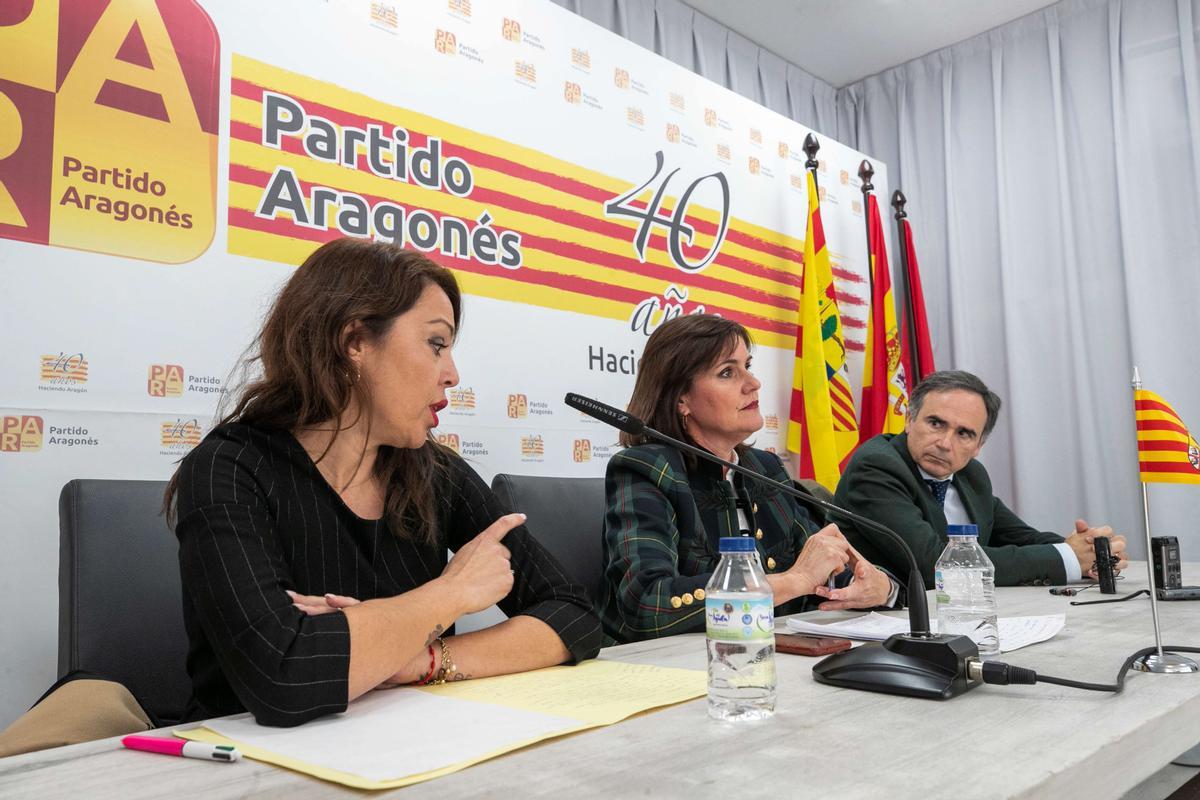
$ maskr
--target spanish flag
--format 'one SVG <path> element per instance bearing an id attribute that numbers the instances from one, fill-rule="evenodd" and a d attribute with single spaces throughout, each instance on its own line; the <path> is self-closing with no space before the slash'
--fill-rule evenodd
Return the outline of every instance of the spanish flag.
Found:
<path id="1" fill-rule="evenodd" d="M 874 194 L 867 194 L 867 201 L 869 254 L 872 283 L 872 303 L 867 330 L 860 431 L 862 442 L 880 433 L 900 433 L 904 431 L 908 400 L 908 387 L 902 360 L 885 240 L 877 201 Z"/>
<path id="2" fill-rule="evenodd" d="M 1177 413 L 1159 396 L 1152 392 L 1139 389 L 1135 391 L 1135 408 L 1140 478 L 1143 483 L 1185 483 L 1200 484 L 1200 448 Z"/>
<path id="3" fill-rule="evenodd" d="M 809 170 L 807 183 L 809 209 L 804 249 L 804 266 L 796 341 L 792 392 L 787 441 L 788 451 L 800 454 L 799 477 L 815 479 L 831 491 L 835 490 L 842 468 L 858 441 L 855 410 L 845 363 L 845 349 L 830 260 L 821 220 L 815 176 Z"/>

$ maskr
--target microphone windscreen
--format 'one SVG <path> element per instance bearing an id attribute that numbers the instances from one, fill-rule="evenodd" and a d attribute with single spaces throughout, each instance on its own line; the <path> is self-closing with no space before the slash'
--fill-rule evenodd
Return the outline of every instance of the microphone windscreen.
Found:
<path id="1" fill-rule="evenodd" d="M 643 432 L 645 425 L 641 420 L 625 412 L 611 406 L 575 393 L 567 393 L 564 400 L 567 405 L 631 435 L 637 435 Z"/>

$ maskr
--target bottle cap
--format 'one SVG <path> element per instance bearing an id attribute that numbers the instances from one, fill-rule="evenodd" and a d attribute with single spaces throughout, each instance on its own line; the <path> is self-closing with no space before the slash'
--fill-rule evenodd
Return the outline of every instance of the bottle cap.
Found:
<path id="1" fill-rule="evenodd" d="M 754 538 L 747 536 L 743 537 L 720 537 L 719 550 L 722 553 L 751 553 L 756 551 Z"/>
<path id="2" fill-rule="evenodd" d="M 951 524 L 947 526 L 947 537 L 962 536 L 978 537 L 978 526 L 974 524 Z"/>

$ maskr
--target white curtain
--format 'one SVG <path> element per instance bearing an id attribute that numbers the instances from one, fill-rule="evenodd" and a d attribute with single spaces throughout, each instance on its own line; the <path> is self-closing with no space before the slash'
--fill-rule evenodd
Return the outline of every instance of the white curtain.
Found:
<path id="1" fill-rule="evenodd" d="M 982 454 L 998 493 L 1033 525 L 1066 533 L 1076 516 L 1112 525 L 1130 538 L 1132 552 L 1144 555 L 1130 378 L 1136 363 L 1147 388 L 1162 394 L 1200 435 L 1200 81 L 1196 52 L 1200 0 L 1070 0 L 837 91 L 674 0 L 560 3 L 699 73 L 886 162 L 891 182 L 908 195 L 938 367 L 967 369 L 982 376 L 1005 400 L 1001 421 Z M 1153 484 L 1149 489 L 1154 534 L 1179 536 L 1185 559 L 1200 560 L 1200 486 Z"/>
<path id="2" fill-rule="evenodd" d="M 837 139 L 838 109 L 838 92 L 834 87 L 753 43 L 678 0 L 552 0 L 557 4 L 672 61 L 802 124 Z"/>

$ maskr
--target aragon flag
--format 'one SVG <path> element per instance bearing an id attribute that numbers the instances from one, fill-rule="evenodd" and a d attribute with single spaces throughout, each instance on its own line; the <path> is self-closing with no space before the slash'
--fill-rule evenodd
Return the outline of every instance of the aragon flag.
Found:
<path id="1" fill-rule="evenodd" d="M 1135 391 L 1135 409 L 1140 479 L 1144 483 L 1154 483 L 1159 482 L 1200 484 L 1200 447 L 1181 419 L 1167 402 L 1153 392 L 1139 389 Z"/>
<path id="2" fill-rule="evenodd" d="M 903 334 L 905 361 L 905 372 L 911 389 L 925 377 L 936 370 L 932 350 L 932 346 L 912 228 L 908 219 L 902 219 L 901 224 L 906 252 L 905 265 L 907 269 L 907 279 L 909 312 L 902 315 L 904 322 Z M 911 354 L 915 354 L 919 369 L 915 369 L 908 359 Z M 913 330 L 909 330 L 911 321 Z"/>
<path id="3" fill-rule="evenodd" d="M 902 361 L 885 239 L 875 194 L 867 194 L 869 256 L 873 290 L 870 314 L 868 320 L 860 421 L 860 437 L 863 442 L 879 433 L 903 433 L 908 401 L 908 388 Z"/>
<path id="4" fill-rule="evenodd" d="M 845 347 L 835 293 L 832 270 L 820 215 L 816 178 L 808 171 L 808 217 L 804 249 L 804 264 L 795 353 L 787 442 L 788 451 L 800 454 L 799 477 L 815 479 L 831 491 L 835 489 L 845 462 L 858 442 L 856 416 L 845 363 Z"/>

